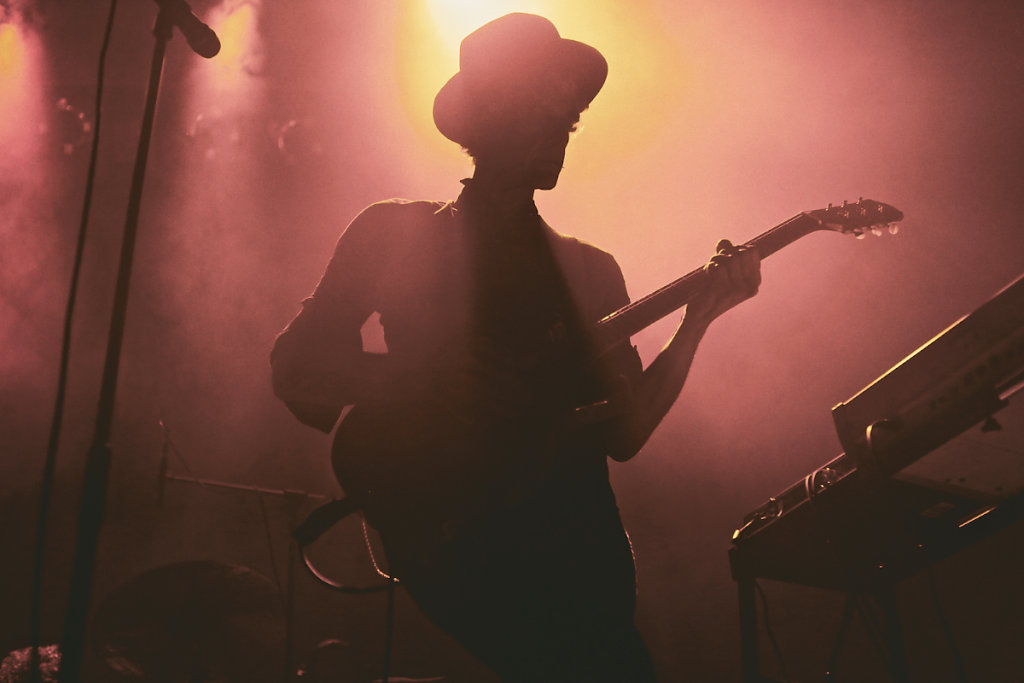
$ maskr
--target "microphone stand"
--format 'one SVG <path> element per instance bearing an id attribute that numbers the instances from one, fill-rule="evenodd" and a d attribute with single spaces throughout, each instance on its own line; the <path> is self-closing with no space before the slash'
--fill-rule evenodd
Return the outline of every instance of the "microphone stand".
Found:
<path id="1" fill-rule="evenodd" d="M 146 166 L 167 42 L 171 39 L 174 21 L 162 4 L 153 28 L 155 42 L 151 64 L 148 89 L 130 192 L 106 356 L 93 441 L 87 452 L 79 514 L 79 523 L 61 646 L 60 683 L 77 683 L 80 679 L 85 646 L 85 633 L 89 612 L 100 529 L 103 522 L 112 453 L 109 444 L 114 411 L 116 389 L 129 290 L 132 263 Z"/>

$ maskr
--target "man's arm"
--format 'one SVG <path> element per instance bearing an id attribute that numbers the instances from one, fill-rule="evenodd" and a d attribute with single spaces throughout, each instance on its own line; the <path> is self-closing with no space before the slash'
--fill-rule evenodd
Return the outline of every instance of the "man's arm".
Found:
<path id="1" fill-rule="evenodd" d="M 381 239 L 382 228 L 386 221 L 388 209 L 383 205 L 373 205 L 356 217 L 339 238 L 333 255 L 313 294 L 303 302 L 303 309 L 276 338 L 271 354 L 273 390 L 301 422 L 327 433 L 333 428 L 344 406 L 356 403 L 378 394 L 394 380 L 386 355 L 363 353 L 360 328 L 375 308 L 379 282 L 388 255 Z"/>
<path id="2" fill-rule="evenodd" d="M 682 322 L 665 347 L 644 371 L 636 385 L 631 388 L 629 413 L 611 446 L 610 457 L 621 462 L 636 455 L 675 402 L 685 382 L 699 343 L 712 321 L 731 308 L 756 294 L 760 283 L 760 256 L 755 248 L 735 247 L 725 239 L 717 244 L 717 252 L 704 267 L 710 278 L 706 289 L 687 305 Z"/>

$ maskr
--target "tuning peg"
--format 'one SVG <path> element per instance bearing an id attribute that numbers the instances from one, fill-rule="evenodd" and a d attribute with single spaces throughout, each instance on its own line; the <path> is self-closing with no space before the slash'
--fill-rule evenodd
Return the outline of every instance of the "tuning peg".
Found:
<path id="1" fill-rule="evenodd" d="M 896 223 L 889 223 L 887 226 L 889 234 L 896 235 L 899 231 L 899 225 Z"/>
<path id="2" fill-rule="evenodd" d="M 882 228 L 876 225 L 871 227 L 871 232 L 874 236 L 879 237 L 883 234 L 883 232 Z"/>

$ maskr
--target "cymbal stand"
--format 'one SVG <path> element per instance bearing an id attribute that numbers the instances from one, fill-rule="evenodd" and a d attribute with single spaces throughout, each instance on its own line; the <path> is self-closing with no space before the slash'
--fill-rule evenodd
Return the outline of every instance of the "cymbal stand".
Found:
<path id="1" fill-rule="evenodd" d="M 167 472 L 167 452 L 174 449 L 165 431 L 165 440 L 160 469 L 160 490 L 162 499 L 164 482 L 175 482 L 207 488 L 212 488 L 258 494 L 262 506 L 262 496 L 273 496 L 282 498 L 288 503 L 289 515 L 289 528 L 296 526 L 296 511 L 303 500 L 324 500 L 328 496 L 300 490 L 270 488 L 191 476 L 180 476 Z M 285 672 L 286 678 L 293 673 L 296 663 L 294 639 L 295 595 L 295 584 L 296 566 L 300 559 L 300 552 L 296 540 L 290 536 L 285 586 L 277 585 L 281 591 L 285 608 L 286 638 L 285 648 L 286 654 Z M 271 545 L 270 549 L 272 566 L 276 579 L 276 566 Z"/>

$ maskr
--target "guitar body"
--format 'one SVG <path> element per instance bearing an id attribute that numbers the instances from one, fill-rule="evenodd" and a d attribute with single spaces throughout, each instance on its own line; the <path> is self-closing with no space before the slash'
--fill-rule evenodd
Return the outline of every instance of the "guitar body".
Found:
<path id="1" fill-rule="evenodd" d="M 354 406 L 339 424 L 332 446 L 332 465 L 337 479 L 347 495 L 355 500 L 370 523 L 386 537 L 429 536 L 433 534 L 448 534 L 452 528 L 513 503 L 529 479 L 541 471 L 573 431 L 566 428 L 565 412 L 552 405 L 524 410 L 522 404 L 511 400 L 482 403 L 474 400 L 474 391 L 455 397 L 440 389 L 434 395 L 396 400 L 386 404 Z M 502 397 L 501 390 L 487 393 Z"/>
<path id="2" fill-rule="evenodd" d="M 487 460 L 489 443 L 478 432 L 479 428 L 430 403 L 409 401 L 376 406 L 355 406 L 345 417 L 335 434 L 332 450 L 332 465 L 337 479 L 347 496 L 354 498 L 372 525 L 383 532 L 405 533 L 440 526 L 463 513 L 469 504 L 469 492 L 483 485 L 479 473 L 483 461 Z"/>

